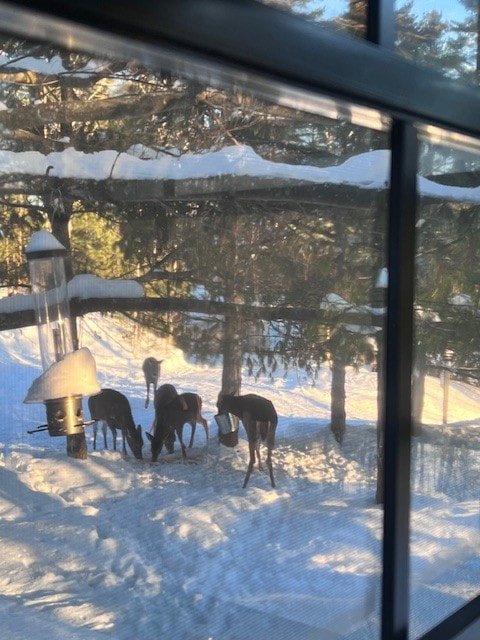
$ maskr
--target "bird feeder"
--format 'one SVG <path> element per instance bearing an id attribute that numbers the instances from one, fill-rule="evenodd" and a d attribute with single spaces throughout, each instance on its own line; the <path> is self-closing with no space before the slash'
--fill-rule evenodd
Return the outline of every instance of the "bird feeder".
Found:
<path id="1" fill-rule="evenodd" d="M 84 421 L 82 403 L 82 395 L 75 389 L 69 389 L 68 371 L 65 367 L 57 368 L 63 362 L 68 354 L 74 353 L 65 265 L 66 249 L 49 231 L 39 231 L 33 235 L 25 252 L 28 260 L 42 365 L 44 373 L 36 382 L 36 389 L 41 388 L 41 393 L 27 395 L 25 402 L 42 402 L 46 405 L 47 425 L 50 436 L 63 436 L 83 433 Z"/>
<path id="2" fill-rule="evenodd" d="M 223 435 L 227 435 L 234 432 L 238 431 L 239 427 L 238 419 L 230 413 L 225 412 L 215 415 L 214 418 L 218 426 L 219 434 Z"/>

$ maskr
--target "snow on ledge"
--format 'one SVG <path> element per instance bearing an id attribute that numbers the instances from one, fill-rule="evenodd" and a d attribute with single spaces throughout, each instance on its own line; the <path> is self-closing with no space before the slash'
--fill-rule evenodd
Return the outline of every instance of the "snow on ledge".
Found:
<path id="1" fill-rule="evenodd" d="M 99 278 L 93 275 L 87 274 L 82 274 L 74 277 L 68 284 L 69 299 L 76 298 L 82 300 L 93 298 L 139 298 L 144 296 L 144 291 L 142 285 L 135 281 L 131 280 L 110 280 Z M 34 298 L 33 294 L 18 294 L 9 296 L 0 299 L 0 313 L 11 313 L 32 310 L 34 309 Z"/>
<path id="2" fill-rule="evenodd" d="M 91 274 L 82 274 L 74 277 L 68 284 L 68 288 L 69 298 L 87 299 L 92 298 L 136 298 L 144 296 L 144 291 L 142 285 L 133 280 L 125 280 L 117 279 L 111 280 L 103 279 Z"/>
<path id="3" fill-rule="evenodd" d="M 88 348 L 82 348 L 66 355 L 64 359 L 51 365 L 44 373 L 33 381 L 23 402 L 27 404 L 34 403 L 42 403 L 49 400 L 73 396 L 87 396 L 101 391 L 98 381 L 95 360 Z"/>

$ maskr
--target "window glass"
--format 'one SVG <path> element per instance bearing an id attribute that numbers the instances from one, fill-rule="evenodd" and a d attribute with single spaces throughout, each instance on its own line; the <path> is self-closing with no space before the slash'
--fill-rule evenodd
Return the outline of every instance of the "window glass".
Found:
<path id="1" fill-rule="evenodd" d="M 366 38 L 367 10 L 367 0 L 260 0 L 264 3 L 279 9 L 293 13 L 306 19 L 320 24 L 324 27 L 335 29 L 357 37 Z"/>
<path id="2" fill-rule="evenodd" d="M 418 637 L 480 593 L 480 560 L 478 554 L 480 542 L 480 451 L 479 306 L 480 284 L 479 258 L 480 222 L 478 192 L 480 161 L 480 149 L 472 140 L 423 126 L 420 130 L 421 140 L 417 249 L 416 254 L 415 341 L 413 388 L 414 437 L 412 441 L 411 592 L 412 637 Z"/>
<path id="3" fill-rule="evenodd" d="M 202 74 L 178 75 L 174 58 L 161 69 L 145 68 L 137 60 L 107 59 L 5 36 L 2 40 L 1 104 L 1 208 L 0 269 L 4 296 L 0 301 L 1 513 L 0 607 L 5 635 L 100 637 L 245 638 L 287 637 L 378 638 L 381 583 L 382 513 L 376 481 L 378 390 L 385 313 L 386 214 L 389 167 L 389 128 L 382 114 L 277 88 L 278 102 L 270 102 L 246 82 L 234 89 L 212 72 L 207 84 Z M 94 358 L 96 377 L 91 372 L 87 355 L 73 368 L 68 352 L 42 372 L 25 249 L 39 231 L 48 231 L 72 253 L 66 264 L 72 317 L 77 315 L 74 340 Z M 47 401 L 69 397 L 87 379 L 107 392 L 82 392 L 84 420 L 97 419 L 85 428 L 86 457 L 80 459 L 82 433 L 52 438 L 45 429 Z M 256 461 L 245 489 L 249 450 L 245 424 L 253 437 L 267 437 L 261 448 L 263 471 Z M 165 400 L 166 387 L 153 399 L 154 382 L 194 396 Z M 220 420 L 217 400 L 219 393 L 262 396 L 227 399 Z M 226 413 L 243 416 L 243 426 L 229 421 Z M 268 469 L 267 442 L 272 445 L 272 475 Z M 186 451 L 183 459 L 179 440 L 182 422 Z M 198 426 L 190 449 L 190 421 Z M 139 423 L 143 440 L 142 458 L 138 455 Z M 122 454 L 122 430 L 126 437 L 126 458 Z"/>
<path id="4" fill-rule="evenodd" d="M 399 53 L 412 61 L 435 69 L 450 77 L 478 83 L 479 66 L 478 62 L 479 6 L 477 0 L 415 0 L 411 1 L 397 0 L 395 4 L 397 37 L 396 46 Z"/>

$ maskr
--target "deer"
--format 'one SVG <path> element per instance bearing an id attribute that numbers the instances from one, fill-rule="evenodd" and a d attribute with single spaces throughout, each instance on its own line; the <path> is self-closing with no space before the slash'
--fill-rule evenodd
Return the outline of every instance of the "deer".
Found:
<path id="1" fill-rule="evenodd" d="M 207 439 L 209 438 L 208 424 L 201 414 L 202 406 L 202 398 L 196 393 L 186 393 L 178 394 L 169 400 L 163 401 L 160 387 L 155 397 L 155 432 L 146 434 L 151 444 L 152 462 L 157 460 L 164 444 L 169 453 L 173 453 L 173 444 L 176 434 L 180 442 L 182 453 L 182 460 L 186 461 L 186 448 L 183 439 L 183 427 L 188 422 L 192 427 L 189 448 L 193 446 L 194 436 L 197 422 L 201 423 L 204 427 Z"/>
<path id="2" fill-rule="evenodd" d="M 104 420 L 99 420 L 93 423 L 93 449 L 96 450 L 96 442 L 97 438 L 98 424 L 101 423 L 101 427 L 103 435 L 104 443 L 104 448 L 108 450 L 107 441 L 107 433 L 108 423 Z M 113 448 L 116 452 L 117 431 L 116 427 L 110 427 L 113 437 Z"/>
<path id="3" fill-rule="evenodd" d="M 114 436 L 114 447 L 116 450 L 116 429 L 122 430 L 122 455 L 126 457 L 126 441 L 136 459 L 142 459 L 142 453 L 143 441 L 140 424 L 136 428 L 133 418 L 129 401 L 123 394 L 115 390 L 107 388 L 103 388 L 98 394 L 91 396 L 88 400 L 88 406 L 92 420 L 98 421 L 102 420 L 107 423 Z"/>
<path id="4" fill-rule="evenodd" d="M 259 470 L 263 469 L 260 454 L 260 441 L 266 442 L 268 452 L 266 461 L 270 476 L 271 486 L 275 489 L 272 461 L 272 452 L 275 440 L 275 433 L 278 421 L 277 413 L 272 402 L 264 397 L 255 394 L 237 395 L 224 394 L 220 392 L 217 402 L 218 413 L 231 413 L 240 419 L 246 431 L 249 445 L 249 462 L 247 471 L 242 488 L 246 488 L 255 463 L 255 452 L 257 457 Z"/>
<path id="5" fill-rule="evenodd" d="M 154 406 L 156 407 L 163 406 L 171 400 L 179 395 L 177 389 L 171 384 L 162 384 L 155 392 L 154 399 Z M 165 436 L 165 446 L 169 454 L 173 453 L 174 451 L 175 431 L 173 431 Z M 148 438 L 154 434 L 156 426 L 156 420 L 155 418 L 149 430 L 146 434 Z M 188 409 L 187 404 L 184 409 Z"/>
<path id="6" fill-rule="evenodd" d="M 188 447 L 192 449 L 196 427 L 196 423 L 200 422 L 204 427 L 207 439 L 209 438 L 208 424 L 201 414 L 202 404 L 202 398 L 196 394 L 190 393 L 179 394 L 174 386 L 170 384 L 163 384 L 157 390 L 155 396 L 155 408 L 164 407 L 171 399 L 178 398 L 182 410 L 191 412 L 195 418 L 193 422 L 189 421 L 192 427 L 190 441 Z M 168 453 L 173 453 L 173 443 L 175 439 L 175 430 L 173 430 L 171 442 L 171 451 L 169 447 L 169 438 L 167 437 L 165 442 Z M 152 428 L 157 423 L 155 419 Z M 151 427 L 150 433 L 153 431 Z"/>
<path id="7" fill-rule="evenodd" d="M 158 382 L 160 375 L 160 367 L 163 360 L 158 360 L 152 357 L 147 357 L 143 362 L 142 367 L 145 378 L 147 390 L 147 395 L 145 403 L 145 408 L 148 408 L 150 397 L 150 384 L 153 388 L 153 395 L 155 396 L 156 391 Z"/>

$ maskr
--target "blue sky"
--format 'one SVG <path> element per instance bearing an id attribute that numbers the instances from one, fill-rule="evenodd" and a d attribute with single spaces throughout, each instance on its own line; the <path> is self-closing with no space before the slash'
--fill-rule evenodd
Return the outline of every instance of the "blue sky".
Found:
<path id="1" fill-rule="evenodd" d="M 414 12 L 420 15 L 434 9 L 442 13 L 444 17 L 450 20 L 461 20 L 465 15 L 465 9 L 459 0 L 414 0 Z M 348 0 L 324 0 L 323 4 L 325 7 L 325 17 L 329 17 L 338 15 L 344 11 L 348 4 Z M 407 0 L 395 0 L 395 7 L 396 9 L 405 4 Z"/>

